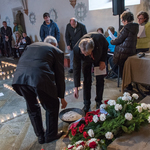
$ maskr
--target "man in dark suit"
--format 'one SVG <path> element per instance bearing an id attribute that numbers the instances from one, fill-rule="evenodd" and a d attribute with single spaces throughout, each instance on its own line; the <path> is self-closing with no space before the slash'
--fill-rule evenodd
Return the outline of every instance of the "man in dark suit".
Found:
<path id="1" fill-rule="evenodd" d="M 105 61 L 107 57 L 108 43 L 102 34 L 100 34 L 96 32 L 92 32 L 85 35 L 81 38 L 75 46 L 73 50 L 74 52 L 74 78 L 75 90 L 74 94 L 75 98 L 78 98 L 78 88 L 80 85 L 81 64 L 81 60 L 83 62 L 82 65 L 82 70 L 84 79 L 83 86 L 83 93 L 84 105 L 83 109 L 85 112 L 85 113 L 89 111 L 91 102 L 90 103 L 91 95 L 91 82 L 92 84 L 91 68 L 93 63 L 95 67 L 98 66 L 99 66 L 100 71 L 101 70 L 105 69 Z M 96 99 L 95 97 L 96 104 L 96 108 L 98 109 L 101 103 L 102 97 L 103 97 L 104 83 L 104 75 L 100 75 L 96 76 Z"/>
<path id="2" fill-rule="evenodd" d="M 75 18 L 71 18 L 70 21 L 71 22 L 67 24 L 66 29 L 65 37 L 67 46 L 67 48 L 70 52 L 70 68 L 69 73 L 73 73 L 73 48 L 74 46 L 77 42 L 83 35 L 87 34 L 87 31 L 85 25 L 84 25 L 81 23 L 77 22 L 77 19 Z"/>
<path id="3" fill-rule="evenodd" d="M 14 89 L 17 93 L 25 98 L 27 105 L 27 110 L 36 135 L 40 144 L 46 143 L 50 142 L 59 138 L 63 135 L 62 131 L 58 133 L 58 121 L 59 105 L 59 101 L 58 97 L 61 98 L 62 108 L 66 107 L 67 103 L 64 98 L 65 89 L 64 72 L 64 54 L 61 50 L 57 48 L 57 42 L 55 38 L 50 36 L 45 39 L 45 43 L 43 42 L 37 42 L 32 44 L 27 47 L 19 61 L 17 66 L 12 85 Z M 44 131 L 42 121 L 40 105 L 38 104 L 37 95 L 41 103 L 41 104 L 46 111 L 46 131 Z"/>
<path id="4" fill-rule="evenodd" d="M 11 47 L 12 35 L 12 31 L 11 27 L 7 26 L 7 22 L 5 21 L 3 21 L 3 27 L 1 29 L 1 33 L 3 41 L 4 47 L 4 49 L 6 57 L 9 57 L 11 53 Z"/>

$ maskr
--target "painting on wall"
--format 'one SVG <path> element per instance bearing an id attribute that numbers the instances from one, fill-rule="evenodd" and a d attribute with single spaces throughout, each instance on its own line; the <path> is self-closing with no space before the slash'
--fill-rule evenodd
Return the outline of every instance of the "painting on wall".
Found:
<path id="1" fill-rule="evenodd" d="M 58 18 L 56 10 L 53 8 L 49 11 L 50 17 L 54 22 L 57 22 L 57 18 Z"/>
<path id="2" fill-rule="evenodd" d="M 80 2 L 82 3 L 78 3 L 75 8 L 75 16 L 77 19 L 78 20 L 82 22 L 85 18 L 87 14 L 87 8 L 84 3 Z"/>
<path id="3" fill-rule="evenodd" d="M 36 16 L 35 13 L 31 12 L 29 15 L 29 20 L 32 25 L 35 24 L 36 20 Z"/>

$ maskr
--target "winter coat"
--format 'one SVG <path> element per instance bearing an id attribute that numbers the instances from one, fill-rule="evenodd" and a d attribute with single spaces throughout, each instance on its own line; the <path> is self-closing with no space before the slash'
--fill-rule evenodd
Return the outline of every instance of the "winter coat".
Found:
<path id="1" fill-rule="evenodd" d="M 46 25 L 45 20 L 41 26 L 40 31 L 40 36 L 42 41 L 44 41 L 45 38 L 50 35 L 56 38 L 57 42 L 61 41 L 60 40 L 60 33 L 59 29 L 57 25 L 54 21 L 50 19 L 51 24 L 50 22 L 50 28 Z"/>
<path id="2" fill-rule="evenodd" d="M 74 47 L 73 49 L 74 53 L 74 69 L 73 67 L 74 73 L 74 81 L 75 87 L 79 87 L 80 86 L 80 82 L 81 66 L 81 61 L 83 61 L 85 65 L 83 66 L 86 67 L 86 64 L 93 63 L 95 67 L 96 66 L 99 66 L 100 61 L 101 61 L 105 62 L 107 57 L 108 43 L 104 36 L 103 35 L 96 32 L 92 32 L 90 33 L 89 33 L 83 36 L 77 43 Z M 80 47 L 79 49 L 79 44 L 82 39 L 86 39 L 87 38 L 92 38 L 94 42 L 94 48 L 92 52 L 93 52 L 93 54 L 94 60 L 88 56 L 84 56 L 81 52 Z"/>
<path id="3" fill-rule="evenodd" d="M 74 46 L 77 42 L 83 35 L 87 34 L 87 31 L 85 25 L 81 24 L 82 23 L 77 22 L 77 26 L 78 27 L 74 28 L 69 24 L 71 23 L 67 24 L 65 36 L 66 42 L 68 47 L 69 46 L 70 46 L 72 50 Z"/>
<path id="4" fill-rule="evenodd" d="M 133 55 L 136 54 L 136 50 L 137 36 L 139 29 L 139 25 L 136 23 L 128 23 L 128 24 L 124 26 L 120 32 L 119 36 L 114 40 L 111 40 L 111 44 L 114 45 L 116 45 L 114 53 L 114 57 L 113 60 L 115 64 L 120 65 L 124 65 L 124 63 L 128 57 Z"/>
<path id="5" fill-rule="evenodd" d="M 64 54 L 61 50 L 54 46 L 48 43 L 41 42 L 37 42 L 28 46 L 24 52 L 19 60 L 13 80 L 12 86 L 15 84 L 24 85 L 28 85 L 34 87 L 43 91 L 52 97 L 56 99 L 59 97 L 64 98 L 65 89 L 64 72 Z"/>

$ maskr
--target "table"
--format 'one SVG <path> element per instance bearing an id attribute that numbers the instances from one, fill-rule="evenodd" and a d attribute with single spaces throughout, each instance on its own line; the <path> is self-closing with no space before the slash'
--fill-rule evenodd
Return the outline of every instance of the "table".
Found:
<path id="1" fill-rule="evenodd" d="M 144 53 L 146 54 L 145 57 L 139 58 L 139 55 L 138 54 L 133 56 L 128 57 L 128 58 L 125 63 L 123 71 L 122 82 L 122 92 L 126 86 L 127 87 L 131 82 L 132 82 L 144 84 L 146 84 L 150 85 L 150 53 Z"/>

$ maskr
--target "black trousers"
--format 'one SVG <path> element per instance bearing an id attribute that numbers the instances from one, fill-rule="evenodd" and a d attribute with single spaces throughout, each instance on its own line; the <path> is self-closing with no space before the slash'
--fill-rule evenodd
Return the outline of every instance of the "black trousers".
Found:
<path id="1" fill-rule="evenodd" d="M 91 98 L 91 92 L 92 76 L 91 71 L 92 63 L 89 63 L 89 65 L 86 61 L 86 63 L 83 63 L 82 66 L 82 70 L 84 79 L 83 84 L 83 93 L 84 105 L 90 106 L 91 102 L 90 100 Z M 104 83 L 104 75 L 98 75 L 100 76 L 96 76 L 96 94 L 95 101 L 101 103 L 102 99 L 103 99 Z"/>
<path id="2" fill-rule="evenodd" d="M 11 48 L 11 41 L 4 41 L 4 49 L 5 55 L 9 57 L 10 56 L 12 51 Z"/>
<path id="3" fill-rule="evenodd" d="M 55 99 L 51 97 L 43 91 L 33 87 L 25 85 L 13 85 L 14 90 L 20 95 L 24 97 L 26 101 L 27 109 L 27 111 L 36 135 L 37 137 L 45 134 L 45 138 L 46 137 L 52 138 L 56 136 L 58 132 L 58 122 L 59 104 L 59 99 Z M 39 104 L 37 100 L 37 96 L 38 96 L 41 103 L 41 104 L 46 111 L 46 132 L 44 132 L 43 124 L 42 122 L 41 109 Z"/>

